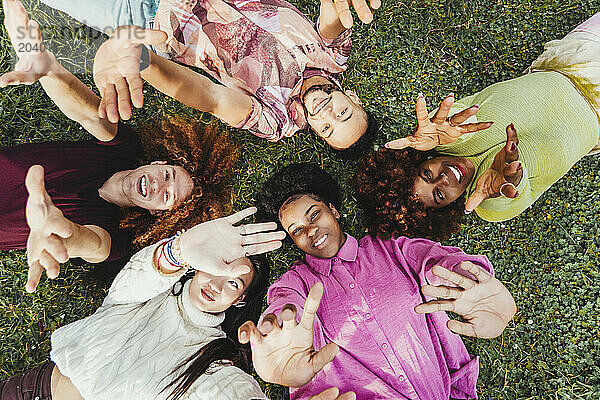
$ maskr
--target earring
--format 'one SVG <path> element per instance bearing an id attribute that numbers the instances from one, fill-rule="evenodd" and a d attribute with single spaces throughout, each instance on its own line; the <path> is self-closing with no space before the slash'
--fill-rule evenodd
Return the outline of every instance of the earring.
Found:
<path id="1" fill-rule="evenodd" d="M 233 305 L 234 307 L 239 308 L 244 307 L 246 304 L 247 303 L 243 301 L 239 301 L 239 302 Z"/>
<path id="2" fill-rule="evenodd" d="M 432 154 L 431 156 L 430 154 L 427 158 L 427 160 L 429 160 L 433 158 Z"/>

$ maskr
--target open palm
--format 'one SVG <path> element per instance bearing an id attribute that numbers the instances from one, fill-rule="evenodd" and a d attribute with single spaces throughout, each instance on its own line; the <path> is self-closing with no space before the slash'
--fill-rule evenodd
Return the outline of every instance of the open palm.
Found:
<path id="1" fill-rule="evenodd" d="M 455 114 L 448 118 L 449 113 L 454 101 L 454 95 L 449 95 L 441 104 L 433 118 L 429 118 L 425 99 L 421 93 L 417 99 L 416 105 L 417 127 L 411 135 L 388 142 L 385 146 L 391 149 L 400 149 L 411 147 L 417 150 L 424 151 L 431 150 L 437 146 L 452 143 L 465 133 L 483 130 L 488 128 L 493 124 L 492 122 L 464 123 L 467 119 L 476 114 L 478 110 L 478 106 L 473 106 Z"/>
<path id="2" fill-rule="evenodd" d="M 277 317 L 272 313 L 264 317 L 260 332 L 250 320 L 239 328 L 239 342 L 246 343 L 250 340 L 254 368 L 262 379 L 266 381 L 292 387 L 299 387 L 310 381 L 327 363 L 331 362 L 340 349 L 335 343 L 329 343 L 317 352 L 313 346 L 313 334 L 315 316 L 323 293 L 323 284 L 317 283 L 310 290 L 305 303 L 300 323 L 296 323 L 296 308 L 292 305 L 286 305 L 282 310 L 281 314 L 282 326 L 278 322 Z"/>
<path id="3" fill-rule="evenodd" d="M 460 315 L 464 321 L 448 320 L 448 328 L 458 334 L 483 338 L 491 338 L 499 336 L 516 312 L 516 305 L 511 295 L 500 281 L 478 266 L 470 262 L 463 262 L 460 267 L 474 276 L 476 280 L 472 279 L 439 266 L 434 266 L 432 271 L 436 276 L 448 280 L 458 287 L 442 286 L 422 286 L 422 293 L 428 296 L 442 298 L 446 300 L 433 300 L 419 305 L 414 308 L 417 313 L 427 313 L 439 311 L 449 311 Z"/>

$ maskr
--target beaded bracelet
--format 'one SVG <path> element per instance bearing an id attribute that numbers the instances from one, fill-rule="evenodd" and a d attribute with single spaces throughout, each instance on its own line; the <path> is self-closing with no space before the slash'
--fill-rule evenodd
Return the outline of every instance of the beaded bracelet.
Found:
<path id="1" fill-rule="evenodd" d="M 184 267 L 189 268 L 190 266 L 184 261 L 182 259 L 180 254 L 179 243 L 181 235 L 186 231 L 182 230 L 172 237 L 162 245 L 161 251 L 158 260 L 164 258 L 169 265 L 174 268 L 180 269 Z"/>

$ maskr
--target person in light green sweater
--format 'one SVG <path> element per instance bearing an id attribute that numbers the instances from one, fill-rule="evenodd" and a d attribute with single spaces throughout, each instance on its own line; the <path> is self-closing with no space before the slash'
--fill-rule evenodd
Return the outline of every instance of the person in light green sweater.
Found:
<path id="1" fill-rule="evenodd" d="M 424 236 L 442 240 L 458 229 L 460 217 L 474 210 L 484 220 L 496 222 L 511 219 L 529 207 L 555 182 L 568 172 L 577 161 L 598 149 L 600 97 L 600 12 L 570 32 L 565 38 L 547 43 L 544 52 L 530 67 L 528 73 L 515 79 L 494 84 L 473 95 L 456 101 L 451 93 L 434 113 L 428 114 L 425 99 L 421 94 L 417 100 L 417 127 L 411 135 L 386 143 L 387 150 L 382 150 L 364 160 L 355 180 L 360 202 L 371 218 L 372 233 L 384 236 Z"/>

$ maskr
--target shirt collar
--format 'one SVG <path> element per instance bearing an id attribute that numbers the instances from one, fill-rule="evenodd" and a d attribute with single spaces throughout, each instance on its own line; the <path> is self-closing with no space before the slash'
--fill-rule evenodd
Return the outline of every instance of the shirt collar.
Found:
<path id="1" fill-rule="evenodd" d="M 317 272 L 328 277 L 331 272 L 332 264 L 333 260 L 338 259 L 348 262 L 352 262 L 356 261 L 358 249 L 358 242 L 354 237 L 346 233 L 346 241 L 334 257 L 327 259 L 315 257 L 309 254 L 305 254 L 305 258 L 307 265 Z"/>

